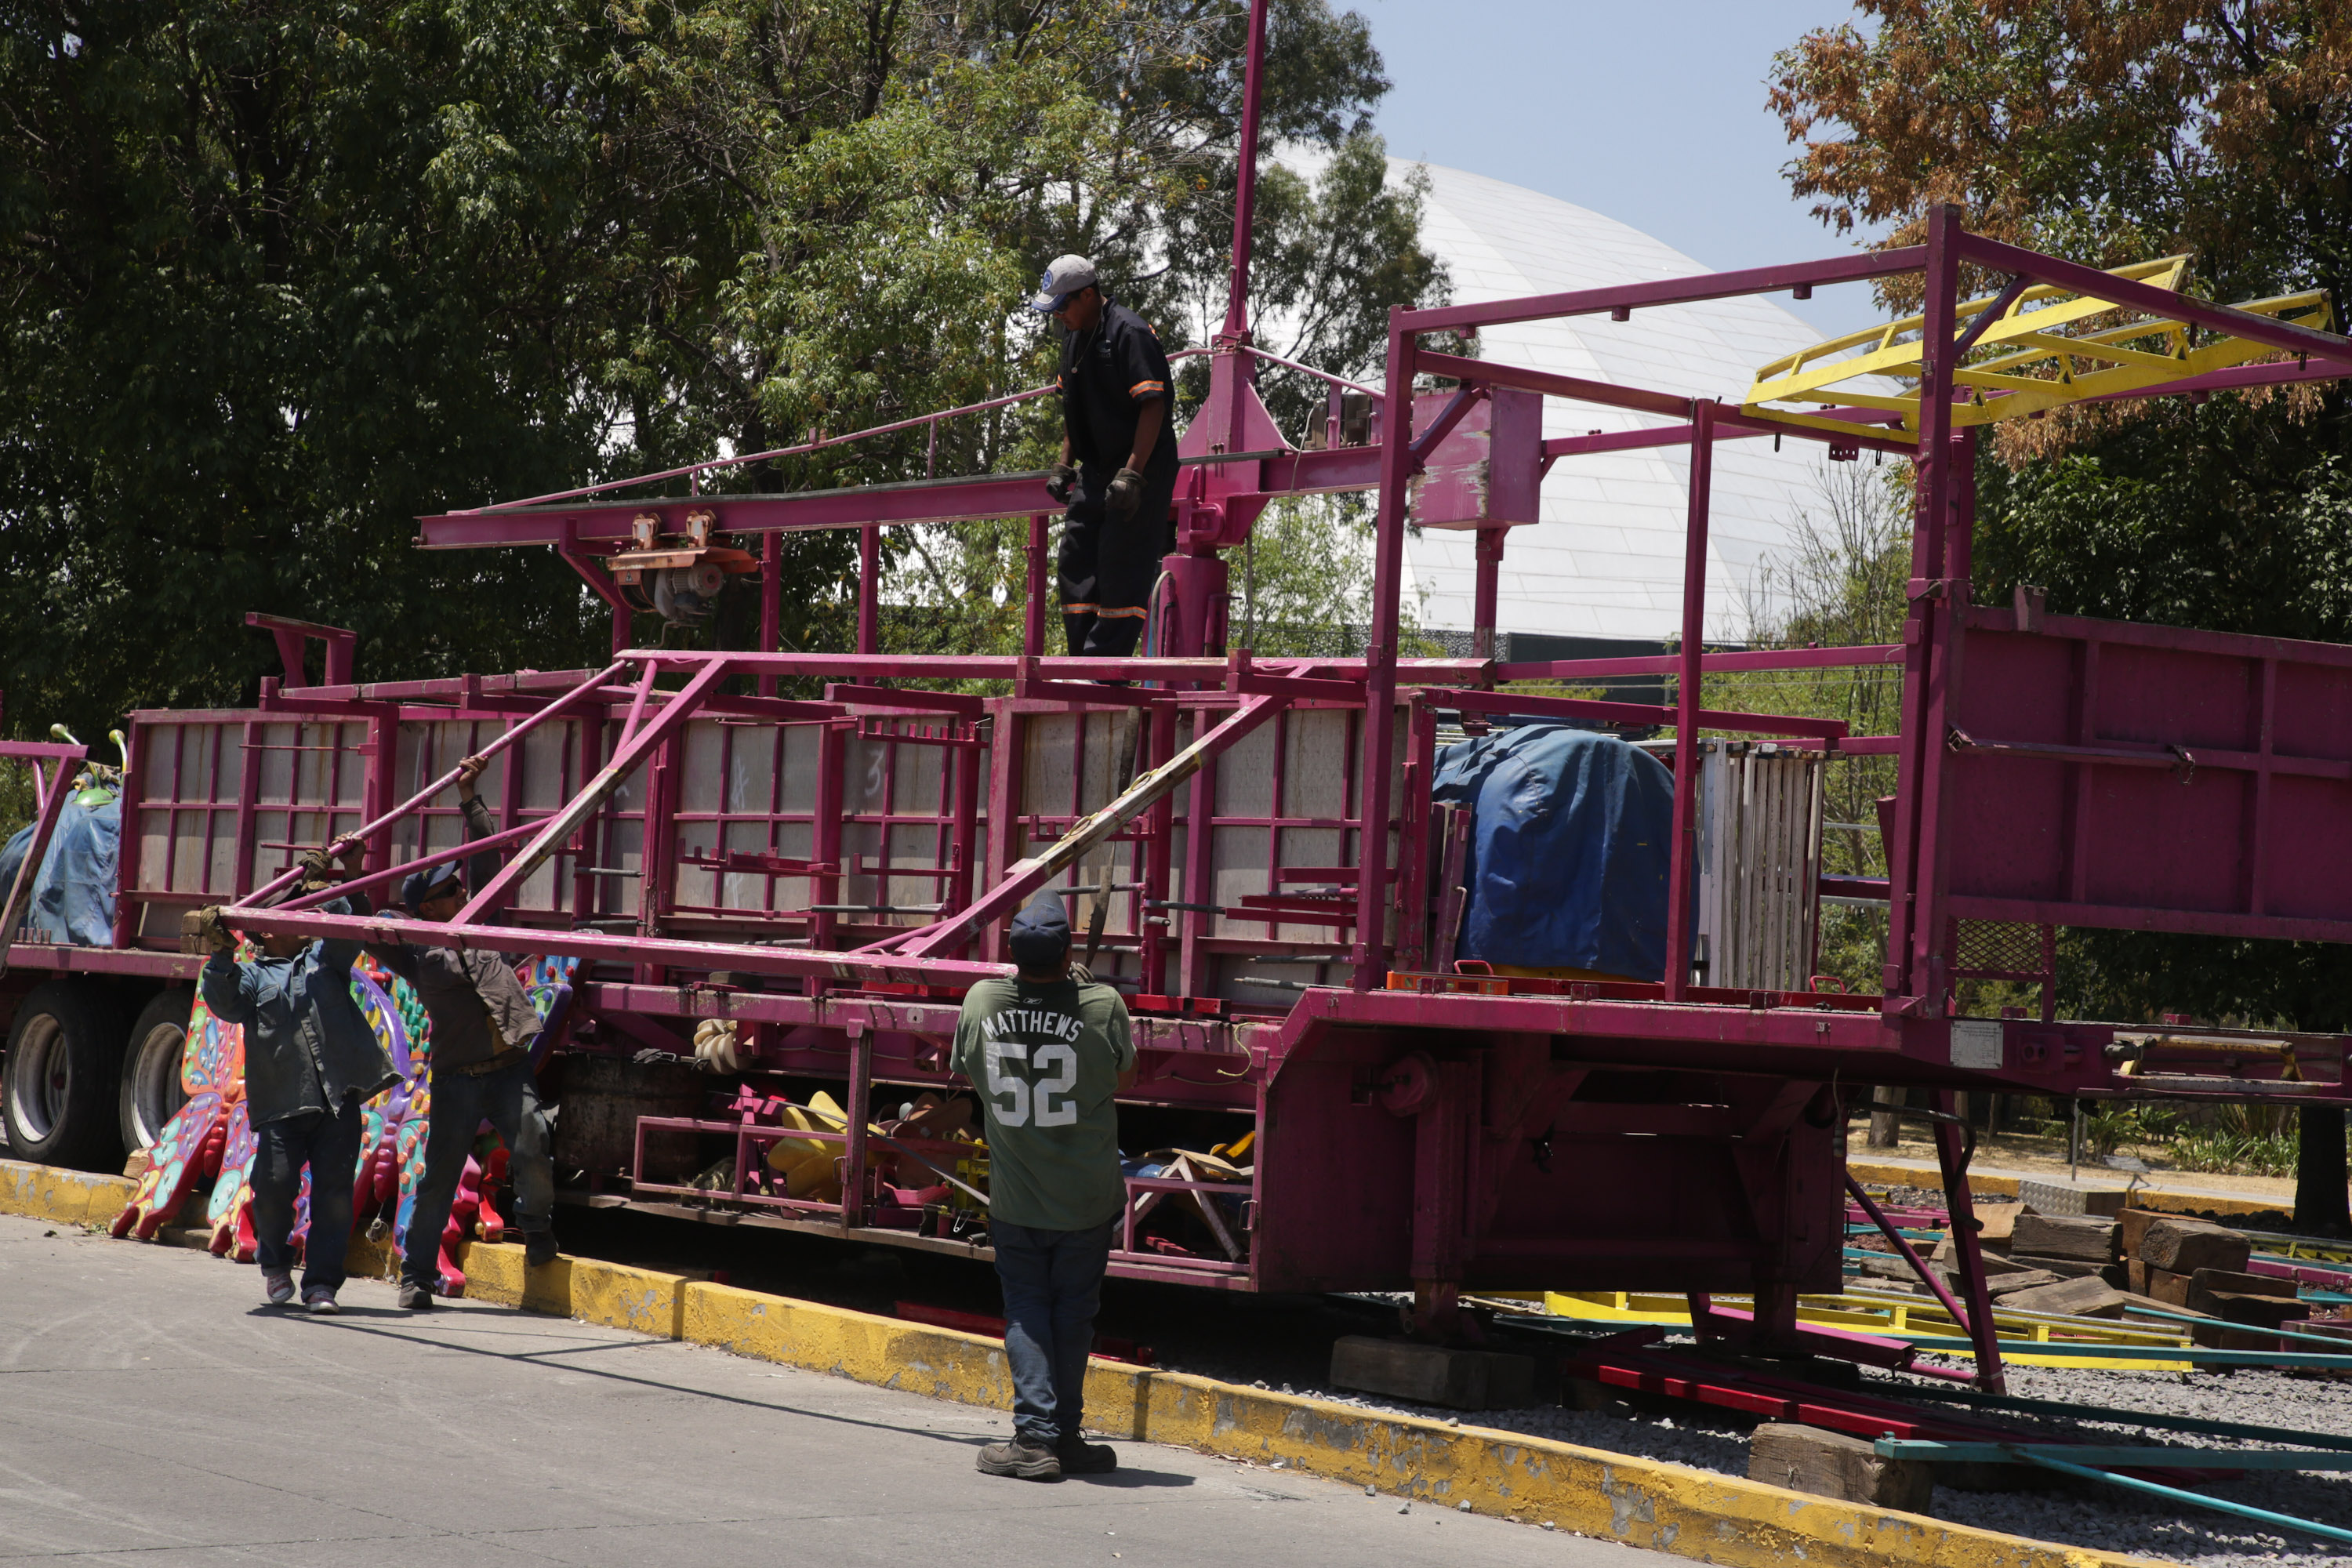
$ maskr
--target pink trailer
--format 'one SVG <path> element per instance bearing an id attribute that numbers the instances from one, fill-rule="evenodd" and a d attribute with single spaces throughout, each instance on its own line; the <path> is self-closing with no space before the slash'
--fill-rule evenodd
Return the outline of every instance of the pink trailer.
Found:
<path id="1" fill-rule="evenodd" d="M 1464 1289 L 1629 1289 L 1752 1294 L 1754 1319 L 1702 1318 L 1761 1350 L 1837 1350 L 1793 1320 L 1797 1293 L 1839 1284 L 1846 1123 L 1875 1084 L 1934 1089 L 1948 1200 L 1967 1212 L 1967 1129 L 1949 1114 L 1954 1091 L 2231 1097 L 2345 1105 L 2347 1039 L 2299 1037 L 2285 1057 L 2216 1053 L 2211 1032 L 1953 1015 L 1956 975 L 2034 970 L 2056 924 L 2352 941 L 2352 648 L 2067 617 L 1969 602 L 1973 428 L 2052 387 L 1999 355 L 2055 328 L 2036 301 L 2085 301 L 2138 322 L 2139 338 L 2076 338 L 2146 396 L 2352 374 L 2352 342 L 2274 309 L 2237 310 L 1990 241 L 1938 213 L 1923 246 L 1818 262 L 1395 315 L 1367 440 L 1292 451 L 1255 398 L 1242 254 L 1207 404 L 1191 423 L 1151 659 L 1045 658 L 1043 475 L 999 475 L 814 494 L 572 494 L 422 520 L 425 549 L 556 546 L 616 608 L 608 668 L 356 683 L 345 633 L 275 622 L 289 658 L 253 710 L 134 714 L 115 945 L 11 947 L 8 985 L 38 975 L 127 1016 L 142 997 L 186 986 L 198 963 L 177 951 L 184 910 L 229 901 L 251 930 L 377 931 L 577 959 L 563 1122 L 603 1203 L 715 1205 L 759 1224 L 965 1255 L 971 1216 L 909 1200 L 900 1151 L 866 1131 L 943 1075 L 961 989 L 1002 967 L 1003 921 L 1038 888 L 1068 889 L 1097 969 L 1129 991 L 1143 1070 L 1121 1110 L 1126 1148 L 1249 1148 L 1239 1181 L 1138 1173 L 1114 1273 L 1217 1289 L 1412 1290 L 1425 1331 L 1453 1332 Z M 1886 881 L 1825 890 L 1885 900 L 1892 926 L 1880 995 L 1817 991 L 1794 958 L 1737 973 L 1671 962 L 1660 984 L 1456 972 L 1460 826 L 1430 803 L 1439 726 L 1489 714 L 1628 721 L 1670 727 L 1676 786 L 1669 953 L 1728 943 L 1727 881 L 1708 893 L 1709 767 L 1812 769 L 1851 754 L 1897 756 Z M 1494 573 L 1550 464 L 1637 444 L 1685 447 L 1692 474 L 1683 651 L 1659 659 L 1531 665 L 1399 657 L 1401 552 L 1419 478 L 1423 524 L 1479 531 L 1482 633 L 1492 633 Z M 762 649 L 703 653 L 635 647 L 630 607 L 657 574 L 758 559 L 782 530 L 858 527 L 871 564 L 880 527 L 1003 516 L 1033 518 L 1030 635 L 1018 657 L 878 655 L 870 595 L 857 654 L 773 653 L 782 584 L 767 573 Z M 1746 653 L 1702 649 L 1708 469 L 1716 442 L 1773 435 L 1902 454 L 1918 475 L 1909 609 L 1899 645 Z M 1776 367 L 1736 405 L 1556 375 L 1424 348 L 1423 335 L 1895 276 L 1920 278 L 1927 306 L 1907 343 L 1903 395 L 1847 395 L 1822 365 Z M 1223 559 L 1273 497 L 1338 489 L 1377 492 L 1377 624 L 1361 658 L 1261 661 L 1227 644 Z M 449 929 L 261 907 L 298 846 L 363 830 L 378 884 L 458 845 L 446 780 L 458 757 L 485 749 L 505 868 Z M 1865 664 L 1903 668 L 1900 731 L 1856 737 L 1833 721 L 1704 709 L 1707 672 Z M 632 1058 L 734 1019 L 743 1058 L 715 1100 Z M 1789 877 L 1750 910 L 1801 958 L 1822 887 L 1797 837 Z M 793 1194 L 759 1155 L 794 1136 L 840 1144 L 838 1201 Z M 1525 693 L 1524 689 L 1643 670 L 1678 675 L 1676 700 L 1658 707 Z M 1544 441 L 1542 398 L 1643 411 L 1667 422 L 1629 433 Z M 1959 1277 L 1985 1386 L 2001 1381 L 1980 1264 L 1963 1230 Z M 799 1131 L 775 1110 L 822 1088 L 841 1097 L 844 1131 Z M 1195 1246 L 1154 1232 L 1152 1212 L 1192 1204 Z M 327 683 L 304 684 L 300 641 L 333 642 Z M 1963 296 L 1963 266 L 2003 281 L 1989 301 Z M 2021 937 L 2026 959 L 1991 963 L 1988 939 Z M 727 1179 L 694 1188 L 693 1168 L 727 1152 Z"/>

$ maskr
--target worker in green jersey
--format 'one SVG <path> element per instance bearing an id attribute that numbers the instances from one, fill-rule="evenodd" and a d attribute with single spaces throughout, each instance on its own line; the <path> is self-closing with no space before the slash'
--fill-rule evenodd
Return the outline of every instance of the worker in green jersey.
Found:
<path id="1" fill-rule="evenodd" d="M 1018 975 L 979 982 L 965 995 L 956 1032 L 953 1066 L 981 1089 L 990 1166 L 990 1232 L 1004 1300 L 1006 1350 L 1014 1383 L 1014 1432 L 1011 1440 L 983 1447 L 977 1462 L 981 1472 L 1038 1480 L 1115 1470 L 1114 1450 L 1081 1440 L 1085 1376 L 1109 1250 L 1125 1200 L 1114 1096 L 1131 1083 L 1136 1058 L 1129 1014 L 1120 994 L 1071 966 L 1070 927 L 1060 892 L 1037 893 L 1011 923 L 1009 944 Z"/>

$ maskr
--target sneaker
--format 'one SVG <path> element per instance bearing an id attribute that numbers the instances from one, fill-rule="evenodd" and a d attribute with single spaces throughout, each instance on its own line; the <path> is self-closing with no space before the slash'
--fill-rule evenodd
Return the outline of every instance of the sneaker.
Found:
<path id="1" fill-rule="evenodd" d="M 396 1302 L 399 1310 L 424 1311 L 434 1310 L 436 1305 L 431 1292 L 425 1287 L 403 1280 L 398 1289 Z"/>
<path id="2" fill-rule="evenodd" d="M 1010 1441 L 988 1445 L 980 1451 L 976 1467 L 981 1473 L 1043 1481 L 1057 1481 L 1062 1479 L 1063 1466 L 1055 1449 L 1017 1436 Z"/>
<path id="3" fill-rule="evenodd" d="M 551 1230 L 527 1232 L 524 1237 L 526 1267 L 533 1268 L 543 1267 L 555 1261 L 559 1255 L 558 1244 Z"/>
<path id="4" fill-rule="evenodd" d="M 1118 1468 L 1118 1459 L 1114 1449 L 1108 1445 L 1086 1443 L 1078 1433 L 1064 1433 L 1058 1440 L 1055 1450 L 1064 1474 L 1091 1475 L 1111 1473 Z"/>
<path id="5" fill-rule="evenodd" d="M 315 1315 L 334 1315 L 340 1310 L 334 1290 L 325 1287 L 313 1287 L 304 1292 L 303 1301 L 309 1311 Z"/>
<path id="6" fill-rule="evenodd" d="M 263 1274 L 266 1305 L 282 1306 L 293 1300 L 295 1293 L 295 1286 L 290 1271 L 278 1271 L 265 1270 Z"/>

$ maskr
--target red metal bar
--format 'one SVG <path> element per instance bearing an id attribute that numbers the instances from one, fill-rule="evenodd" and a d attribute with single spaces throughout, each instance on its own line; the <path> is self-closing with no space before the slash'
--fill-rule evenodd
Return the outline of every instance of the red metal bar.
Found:
<path id="1" fill-rule="evenodd" d="M 1846 647 L 1702 652 L 1701 670 L 1707 674 L 1761 670 L 1822 668 L 1870 665 L 1900 665 L 1905 651 L 1902 644 Z M 1512 663 L 1497 666 L 1494 673 L 1497 681 L 1557 680 L 1618 676 L 1674 674 L 1683 667 L 1681 654 Z"/>
<path id="2" fill-rule="evenodd" d="M 1391 804 L 1390 755 L 1393 742 L 1404 533 L 1410 502 L 1410 445 L 1412 434 L 1412 392 L 1422 355 L 1406 325 L 1408 312 L 1392 306 L 1389 330 L 1384 426 L 1380 452 L 1380 491 L 1375 521 L 1374 625 L 1365 663 L 1365 721 L 1361 751 L 1364 789 L 1357 915 L 1351 948 L 1353 988 L 1362 992 L 1382 984 L 1385 973 L 1385 921 L 1388 903 L 1388 820 Z"/>
<path id="3" fill-rule="evenodd" d="M 1893 1246 L 1943 1307 L 1950 1313 L 1965 1332 L 1971 1332 L 1972 1317 L 1951 1294 L 1939 1275 L 1935 1272 L 1849 1172 L 1844 1178 L 1849 1195 Z"/>
<path id="4" fill-rule="evenodd" d="M 1676 700 L 1675 825 L 1670 852 L 1668 921 L 1664 980 L 1666 1000 L 1681 1001 L 1689 989 L 1696 898 L 1696 825 L 1707 538 L 1711 486 L 1714 405 L 1701 402 L 1692 406 L 1682 633 Z"/>
<path id="5" fill-rule="evenodd" d="M 1681 722 L 1685 710 L 1679 701 L 1673 706 L 1523 694 L 1506 689 L 1492 691 L 1428 688 L 1422 693 L 1426 700 L 1442 707 L 1505 714 L 1550 715 L 1601 720 L 1632 724 Z M 1758 714 L 1728 710 L 1696 710 L 1689 718 L 1700 727 L 1767 734 L 1830 739 L 1842 737 L 1847 732 L 1844 721 L 1809 717 Z"/>
<path id="6" fill-rule="evenodd" d="M 1239 133 L 1237 184 L 1229 279 L 1229 300 L 1223 335 L 1229 340 L 1244 340 L 1248 333 L 1247 310 L 1253 243 L 1262 70 L 1265 49 L 1267 0 L 1252 0 L 1245 52 L 1243 111 Z"/>
<path id="7" fill-rule="evenodd" d="M 1417 369 L 1423 373 L 1479 384 L 1510 386 L 1598 405 L 1624 408 L 1677 418 L 1689 418 L 1696 405 L 1692 398 L 1543 372 L 1499 362 L 1477 360 L 1428 351 L 1417 351 Z M 1402 437 L 1391 435 L 1383 442 L 1384 446 Z M 1700 438 L 1694 421 L 1694 441 Z"/>
<path id="8" fill-rule="evenodd" d="M 1978 1385 L 1993 1394 L 2004 1392 L 2005 1379 L 1980 1245 L 1973 1215 L 1973 1202 L 1966 1170 L 1966 1147 L 1961 1129 L 1951 1121 L 1937 1121 L 1934 1128 L 1959 1281 L 1969 1310 L 1963 1321 L 1974 1346 Z M 1952 1090 L 1938 1088 L 1935 1094 L 1937 1110 L 1948 1117 L 1953 1114 L 1956 1100 Z"/>
<path id="9" fill-rule="evenodd" d="M 905 945 L 904 952 L 918 958 L 929 957 L 961 944 L 982 927 L 1010 917 L 1030 896 L 1174 788 L 1287 704 L 1287 698 L 1267 695 L 1248 698 L 1222 722 L 1207 730 L 1169 761 L 1132 784 L 1123 794 L 1079 823 L 1043 854 L 1014 863 L 991 890 L 966 909 L 945 918 Z"/>
<path id="10" fill-rule="evenodd" d="M 1027 594 L 1024 616 L 1023 655 L 1034 658 L 1044 654 L 1045 610 L 1048 587 L 1047 568 L 1047 520 L 1044 514 L 1031 514 L 1025 550 Z"/>
<path id="11" fill-rule="evenodd" d="M 616 748 L 612 760 L 566 805 L 545 821 L 536 837 L 467 902 L 452 923 L 470 924 L 499 910 L 511 891 L 550 858 L 589 819 L 641 761 L 647 760 L 695 711 L 703 697 L 730 672 L 730 661 L 723 656 L 710 659 L 682 690 L 665 705 L 660 714 Z M 656 822 L 649 806 L 646 823 L 646 851 L 650 859 Z M 527 724 L 499 738 L 509 742 Z M 640 896 L 642 904 L 653 903 L 650 896 Z"/>
<path id="12" fill-rule="evenodd" d="M 880 530 L 878 525 L 867 524 L 860 529 L 859 555 L 859 588 L 856 629 L 856 651 L 862 656 L 869 657 L 878 653 L 878 575 L 880 547 Z"/>
<path id="13" fill-rule="evenodd" d="M 1479 658 L 1494 658 L 1500 568 L 1508 531 L 1505 527 L 1478 530 L 1475 554 L 1475 579 L 1474 597 L 1473 655 Z"/>
<path id="14" fill-rule="evenodd" d="M 492 834 L 481 839 L 461 843 L 378 871 L 353 878 L 330 889 L 292 899 L 274 907 L 290 910 L 316 909 L 348 893 L 395 883 L 411 872 L 495 849 L 534 832 L 540 825 L 532 823 Z"/>
<path id="15" fill-rule="evenodd" d="M 1404 312 L 1400 326 L 1410 334 L 1476 328 L 1610 310 L 1694 303 L 1733 297 L 1868 280 L 1919 269 L 1926 261 L 1925 247 L 1914 246 L 1817 261 L 1737 270 L 1649 283 L 1622 285 Z"/>
<path id="16" fill-rule="evenodd" d="M 758 650 L 772 653 L 781 650 L 782 586 L 782 535 L 769 532 L 761 540 L 761 626 Z M 755 689 L 758 696 L 772 699 L 778 695 L 778 679 L 772 672 L 758 676 Z"/>

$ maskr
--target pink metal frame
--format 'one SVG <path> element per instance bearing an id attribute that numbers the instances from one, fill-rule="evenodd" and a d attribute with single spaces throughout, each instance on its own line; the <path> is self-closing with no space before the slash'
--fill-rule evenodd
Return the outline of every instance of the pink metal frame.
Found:
<path id="1" fill-rule="evenodd" d="M 2019 1019 L 1953 1029 L 1949 931 L 1958 918 L 2352 940 L 2352 651 L 2322 645 L 2092 622 L 1969 604 L 1972 447 L 1951 426 L 1952 373 L 1975 329 L 1958 319 L 1961 268 L 2086 289 L 2300 356 L 2164 389 L 2175 393 L 2352 373 L 2352 342 L 2133 285 L 1969 234 L 1939 211 L 1923 245 L 1832 260 L 1392 314 L 1374 442 L 1298 452 L 1276 433 L 1252 387 L 1246 300 L 1251 161 L 1245 160 L 1229 311 L 1212 348 L 1210 400 L 1182 436 L 1172 601 L 1149 659 L 1045 658 L 1046 580 L 1039 476 L 988 475 L 814 493 L 709 496 L 693 467 L 688 495 L 617 500 L 604 487 L 422 521 L 425 548 L 554 544 L 616 607 L 614 659 L 604 670 L 355 684 L 331 629 L 275 622 L 289 669 L 254 712 L 137 715 L 148 726 L 356 723 L 372 884 L 454 854 L 423 851 L 456 757 L 418 752 L 415 792 L 394 801 L 402 722 L 471 723 L 466 742 L 509 757 L 489 849 L 506 859 L 450 926 L 268 904 L 291 875 L 257 838 L 254 766 L 233 799 L 152 798 L 134 768 L 125 811 L 234 813 L 236 921 L 256 931 L 358 934 L 579 956 L 576 1048 L 629 1050 L 712 1016 L 737 1019 L 758 1072 L 847 1083 L 844 1202 L 831 1214 L 786 1213 L 742 1168 L 774 1129 L 714 1122 L 743 1156 L 730 1200 L 866 1236 L 866 1103 L 877 1084 L 943 1088 L 959 992 L 1002 965 L 1002 921 L 1038 888 L 1092 886 L 1111 901 L 1102 966 L 1131 985 L 1142 1071 L 1130 1107 L 1226 1111 L 1261 1132 L 1239 1262 L 1139 1253 L 1133 1218 L 1169 1183 L 1134 1183 L 1119 1272 L 1260 1289 L 1410 1286 L 1441 1331 L 1463 1286 L 1609 1284 L 1757 1295 L 1752 1317 L 1702 1309 L 1702 1331 L 1805 1349 L 1794 1299 L 1837 1276 L 1840 1124 L 1857 1087 L 1880 1082 L 2068 1094 L 2128 1092 L 2105 1058 L 2111 1026 Z M 1455 973 L 1459 830 L 1428 804 L 1439 712 L 1566 716 L 1781 736 L 1836 755 L 1896 755 L 1884 996 L 1728 992 L 1696 985 L 1681 963 L 1650 984 Z M 1665 658 L 1517 664 L 1401 658 L 1402 552 L 1415 480 L 1480 408 L 1532 395 L 1640 412 L 1664 425 L 1494 453 L 1522 481 L 1587 453 L 1681 444 L 1691 462 L 1681 646 Z M 1927 302 L 1919 429 L 1876 411 L 1830 411 L 1851 433 L 1780 426 L 1730 406 L 1423 348 L 1426 335 L 1881 279 L 1921 275 Z M 1713 444 L 1771 434 L 1898 452 L 1916 472 L 1910 612 L 1897 645 L 1709 653 L 1701 640 Z M 761 536 L 763 649 L 774 648 L 782 600 L 773 536 L 790 529 L 858 528 L 863 590 L 856 654 L 632 648 L 627 611 L 593 556 L 648 510 L 679 531 L 689 510 L 715 512 L 717 531 Z M 1271 498 L 1342 489 L 1376 491 L 1374 628 L 1362 658 L 1265 661 L 1221 647 L 1223 562 Z M 873 576 L 881 527 L 988 517 L 1027 518 L 1030 591 L 1020 657 L 882 655 Z M 1836 722 L 1704 707 L 1708 673 L 1885 664 L 1905 670 L 1900 731 L 1857 738 Z M 764 795 L 688 805 L 695 725 L 714 724 L 722 792 L 740 747 L 769 749 Z M 1694 747 L 1677 750 L 1670 952 L 1685 952 L 1693 922 Z M 1520 693 L 1519 684 L 1639 673 L 1675 675 L 1672 704 L 1602 703 Z M 1347 757 L 1338 806 L 1299 807 L 1286 758 L 1317 723 Z M 145 913 L 135 844 L 127 844 L 118 943 L 185 973 Z M 1071 795 L 1040 804 L 1027 736 L 1049 722 L 1071 726 Z M 1961 1289 L 1987 1385 L 2000 1382 L 1973 1236 L 1960 1232 Z M 1477 646 L 1489 650 L 1507 522 L 1478 529 Z M 1220 762 L 1272 737 L 1265 806 L 1241 811 Z M 1139 736 L 1131 783 L 1081 782 L 1103 729 Z M 1217 845 L 1242 837 L 1265 847 L 1251 892 L 1221 894 Z M 2315 1046 L 2297 1093 L 2344 1100 L 2341 1041 Z M 549 724 L 561 765 L 525 807 L 521 742 Z M 1965 1214 L 1968 1175 L 1957 1130 L 1938 1127 L 1947 1200 Z M 785 746 L 813 747 L 813 797 L 786 806 Z M 304 684 L 299 641 L 328 636 L 330 680 Z M 540 867 L 555 868 L 552 906 L 514 907 Z M 1268 992 L 1235 973 L 1258 963 L 1308 976 Z M 880 770 L 877 804 L 860 805 L 851 758 Z M 780 699 L 785 680 L 824 683 L 824 700 Z M 1293 855 L 1307 832 L 1340 847 Z M 1415 402 L 1423 375 L 1455 388 Z"/>

